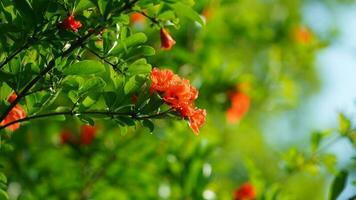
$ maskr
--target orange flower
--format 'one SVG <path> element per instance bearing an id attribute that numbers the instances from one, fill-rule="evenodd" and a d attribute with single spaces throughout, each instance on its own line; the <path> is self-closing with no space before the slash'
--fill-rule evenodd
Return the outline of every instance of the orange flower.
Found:
<path id="1" fill-rule="evenodd" d="M 14 121 L 21 119 L 26 117 L 26 114 L 23 108 L 18 104 L 16 105 L 15 105 L 6 117 L 0 124 L 2 126 L 3 126 Z M 20 126 L 20 123 L 15 123 L 11 125 L 6 127 L 8 130 L 13 131 L 17 130 Z M 8 97 L 7 101 L 11 103 L 17 98 L 16 92 L 15 94 L 14 92 Z"/>
<path id="2" fill-rule="evenodd" d="M 230 97 L 231 103 L 231 107 L 227 110 L 227 114 L 226 112 L 228 122 L 232 123 L 236 122 L 242 118 L 247 112 L 249 110 L 250 104 L 250 99 L 248 95 L 244 93 L 240 92 L 234 92 Z"/>
<path id="3" fill-rule="evenodd" d="M 191 86 L 188 80 L 183 79 L 183 80 L 178 81 L 170 86 L 165 92 L 163 99 L 168 103 L 172 105 L 172 107 L 177 108 L 181 107 L 183 103 L 184 104 L 192 104 L 192 103 L 198 96 L 198 92 L 195 88 Z"/>
<path id="4" fill-rule="evenodd" d="M 72 30 L 73 32 L 77 32 L 78 30 L 78 28 L 82 27 L 82 25 L 80 21 L 76 21 L 74 15 L 72 14 L 70 14 L 64 21 L 60 23 L 60 25 L 63 29 Z"/>
<path id="5" fill-rule="evenodd" d="M 130 19 L 132 23 L 144 23 L 145 21 L 145 16 L 140 13 L 136 12 L 132 14 L 131 13 Z"/>
<path id="6" fill-rule="evenodd" d="M 191 86 L 189 80 L 183 79 L 181 78 L 170 70 L 162 70 L 154 68 L 151 73 L 150 79 L 152 83 L 150 89 L 150 93 L 156 92 L 160 92 L 163 96 L 163 100 L 174 109 L 181 114 L 183 118 L 188 120 L 191 128 L 195 134 L 199 134 L 199 128 L 204 124 L 206 115 L 206 111 L 202 109 L 199 109 L 194 106 L 194 100 L 196 100 L 198 96 L 198 91 L 195 87 Z"/>
<path id="7" fill-rule="evenodd" d="M 253 185 L 249 183 L 244 183 L 244 184 L 239 187 L 239 188 L 235 190 L 234 195 L 234 200 L 254 200 L 256 197 L 256 191 Z"/>
<path id="8" fill-rule="evenodd" d="M 175 43 L 176 43 L 174 39 L 171 36 L 166 29 L 162 28 L 160 30 L 161 47 L 164 50 L 170 50 Z"/>
<path id="9" fill-rule="evenodd" d="M 156 92 L 163 92 L 167 90 L 170 86 L 172 81 L 174 80 L 178 80 L 179 76 L 178 78 L 172 71 L 167 69 L 161 70 L 157 69 L 159 68 L 154 68 L 151 73 L 150 78 L 152 83 L 151 84 L 150 89 L 150 93 Z"/>
<path id="10" fill-rule="evenodd" d="M 16 97 L 17 99 L 17 94 L 14 92 L 12 92 L 8 98 L 7 101 L 11 103 L 14 101 L 15 101 Z"/>
<path id="11" fill-rule="evenodd" d="M 206 115 L 206 111 L 202 109 L 196 109 L 190 117 L 189 115 L 189 124 L 191 128 L 196 135 L 198 135 L 199 131 L 199 130 L 205 122 Z"/>
<path id="12" fill-rule="evenodd" d="M 87 145 L 91 144 L 96 135 L 97 129 L 97 128 L 93 126 L 83 125 L 80 128 L 80 143 L 83 145 Z"/>
<path id="13" fill-rule="evenodd" d="M 309 44 L 312 40 L 313 36 L 309 29 L 303 26 L 299 26 L 301 27 L 297 27 L 294 31 L 294 37 L 297 42 L 301 44 Z"/>

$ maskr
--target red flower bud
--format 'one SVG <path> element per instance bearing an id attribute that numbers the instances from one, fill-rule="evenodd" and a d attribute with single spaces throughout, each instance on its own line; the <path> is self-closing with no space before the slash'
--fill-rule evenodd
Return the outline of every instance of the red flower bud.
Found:
<path id="1" fill-rule="evenodd" d="M 93 126 L 83 125 L 82 125 L 80 129 L 80 143 L 83 145 L 87 145 L 91 144 L 96 135 L 97 129 L 97 128 Z"/>
<path id="2" fill-rule="evenodd" d="M 234 200 L 254 200 L 256 197 L 256 193 L 255 189 L 253 185 L 249 183 L 245 183 L 242 185 L 234 191 Z"/>
<path id="3" fill-rule="evenodd" d="M 137 95 L 132 95 L 131 98 L 131 102 L 134 104 L 136 104 L 138 99 Z"/>
<path id="4" fill-rule="evenodd" d="M 162 28 L 160 30 L 161 47 L 161 48 L 165 50 L 170 50 L 175 43 L 176 43 L 174 39 L 171 36 L 166 29 Z"/>
<path id="5" fill-rule="evenodd" d="M 65 130 L 60 133 L 60 138 L 61 144 L 65 144 L 72 143 L 74 140 L 73 134 L 68 130 Z"/>

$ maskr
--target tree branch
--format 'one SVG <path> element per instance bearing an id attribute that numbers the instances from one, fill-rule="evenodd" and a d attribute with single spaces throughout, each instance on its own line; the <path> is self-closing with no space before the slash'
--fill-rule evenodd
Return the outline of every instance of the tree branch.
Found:
<path id="1" fill-rule="evenodd" d="M 0 130 L 1 130 L 11 125 L 22 122 L 29 121 L 36 119 L 51 117 L 61 115 L 65 115 L 70 116 L 83 114 L 86 115 L 107 115 L 108 117 L 117 116 L 126 116 L 136 120 L 150 119 L 160 117 L 165 115 L 172 111 L 172 109 L 169 109 L 169 110 L 155 114 L 149 115 L 136 116 L 131 113 L 109 112 L 111 111 L 91 111 L 77 112 L 70 110 L 72 111 L 55 112 L 51 113 L 41 114 L 27 117 L 12 121 L 2 126 L 0 126 Z"/>

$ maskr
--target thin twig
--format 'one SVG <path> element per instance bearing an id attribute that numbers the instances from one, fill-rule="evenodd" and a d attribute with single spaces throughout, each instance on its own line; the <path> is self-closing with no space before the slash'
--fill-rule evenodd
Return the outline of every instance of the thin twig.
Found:
<path id="1" fill-rule="evenodd" d="M 21 52 L 29 47 L 30 43 L 31 42 L 26 42 L 22 47 L 18 49 L 4 60 L 0 65 L 0 69 L 2 68 L 9 62 L 17 55 Z"/>
<path id="2" fill-rule="evenodd" d="M 85 114 L 83 115 L 106 115 L 110 117 L 113 116 L 126 116 L 131 118 L 135 120 L 139 120 L 156 118 L 164 115 L 167 114 L 172 111 L 170 108 L 169 110 L 162 112 L 150 115 L 146 115 L 138 116 L 134 115 L 131 113 L 109 112 L 111 111 L 85 111 L 81 112 L 69 111 L 57 112 L 42 114 L 32 116 L 19 119 L 10 122 L 2 126 L 0 126 L 0 130 L 1 130 L 11 125 L 22 122 L 29 121 L 36 119 L 45 118 L 61 115 L 65 115 L 69 116 Z"/>
<path id="3" fill-rule="evenodd" d="M 102 60 L 106 63 L 110 65 L 114 68 L 114 70 L 119 72 L 119 73 L 123 74 L 122 70 L 118 68 L 117 64 L 112 63 L 109 61 L 104 58 L 106 57 L 101 56 L 97 53 L 89 48 L 85 46 L 84 47 L 85 49 L 89 51 L 89 52 L 93 54 L 97 57 Z"/>

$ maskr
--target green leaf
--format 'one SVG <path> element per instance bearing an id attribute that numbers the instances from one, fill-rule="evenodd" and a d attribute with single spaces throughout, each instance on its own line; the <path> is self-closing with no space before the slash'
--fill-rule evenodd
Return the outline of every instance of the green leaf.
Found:
<path id="1" fill-rule="evenodd" d="M 320 144 L 324 138 L 328 136 L 332 132 L 328 131 L 316 131 L 311 134 L 311 149 L 313 152 L 317 150 L 319 148 Z"/>
<path id="2" fill-rule="evenodd" d="M 146 59 L 142 58 L 142 59 L 137 60 L 131 64 L 127 71 L 130 75 L 147 74 L 149 74 L 151 72 L 152 68 L 150 64 L 147 64 L 147 63 Z"/>
<path id="3" fill-rule="evenodd" d="M 5 183 L 7 183 L 7 179 L 4 173 L 0 172 L 0 182 Z"/>
<path id="4" fill-rule="evenodd" d="M 0 190 L 0 198 L 1 200 L 5 200 L 9 199 L 7 192 L 3 190 Z"/>
<path id="5" fill-rule="evenodd" d="M 342 136 L 343 135 L 347 135 L 351 128 L 351 124 L 350 120 L 346 118 L 346 116 L 342 113 L 340 113 L 339 116 L 339 130 Z"/>
<path id="6" fill-rule="evenodd" d="M 336 172 L 336 168 L 337 158 L 334 154 L 325 154 L 324 156 L 323 154 L 322 161 L 329 172 L 334 173 Z"/>
<path id="7" fill-rule="evenodd" d="M 143 119 L 142 125 L 145 127 L 149 129 L 149 130 L 151 134 L 154 130 L 154 125 L 152 121 L 147 119 L 145 119 L 144 121 Z"/>
<path id="8" fill-rule="evenodd" d="M 105 101 L 106 105 L 110 108 L 115 105 L 116 101 L 116 93 L 114 92 L 106 92 L 103 94 Z"/>
<path id="9" fill-rule="evenodd" d="M 172 5 L 173 9 L 175 10 L 177 14 L 188 18 L 199 23 L 200 25 L 204 26 L 205 24 L 203 20 L 199 14 L 194 10 L 190 7 L 180 2 L 179 2 Z"/>
<path id="10" fill-rule="evenodd" d="M 147 36 L 143 33 L 137 33 L 130 36 L 119 42 L 119 44 L 114 48 L 113 48 L 111 52 L 108 53 L 111 55 L 116 55 L 121 53 L 126 50 L 130 47 L 132 46 L 136 46 L 145 43 L 147 40 Z"/>
<path id="11" fill-rule="evenodd" d="M 98 77 L 94 77 L 88 80 L 80 87 L 78 92 L 80 97 L 81 96 L 84 95 L 90 92 L 91 91 L 95 90 L 96 91 L 100 91 L 104 86 L 105 88 L 106 83 L 105 82 L 102 78 Z"/>
<path id="12" fill-rule="evenodd" d="M 346 184 L 347 180 L 348 172 L 343 170 L 339 172 L 334 179 L 331 187 L 330 196 L 329 200 L 336 200 L 339 195 L 340 195 L 344 188 Z"/>
<path id="13" fill-rule="evenodd" d="M 26 21 L 28 26 L 35 24 L 35 14 L 31 7 L 31 6 L 27 0 L 14 0 L 16 7 L 21 14 L 24 21 Z"/>
<path id="14" fill-rule="evenodd" d="M 10 80 L 13 79 L 14 75 L 8 72 L 0 71 L 0 80 L 5 81 L 5 82 Z"/>
<path id="15" fill-rule="evenodd" d="M 135 121 L 130 117 L 120 116 L 115 118 L 117 119 L 115 120 L 117 120 L 122 123 L 126 126 L 134 126 L 136 125 Z"/>
<path id="16" fill-rule="evenodd" d="M 105 15 L 105 11 L 107 6 L 108 0 L 98 0 L 97 3 L 98 3 L 98 7 L 100 12 L 103 16 Z"/>
<path id="17" fill-rule="evenodd" d="M 101 62 L 94 60 L 85 60 L 76 63 L 64 69 L 63 74 L 66 75 L 87 75 L 99 73 L 106 71 L 104 66 Z"/>
<path id="18" fill-rule="evenodd" d="M 77 12 L 77 13 L 87 9 L 91 7 L 92 7 L 96 6 L 89 0 L 79 0 L 79 1 L 76 6 L 75 8 L 75 12 Z"/>
<path id="19" fill-rule="evenodd" d="M 83 122 L 86 124 L 88 124 L 92 126 L 96 125 L 95 124 L 95 121 L 91 118 L 85 115 L 78 115 L 78 118 Z"/>
<path id="20" fill-rule="evenodd" d="M 127 134 L 128 130 L 127 126 L 119 126 L 120 128 L 120 133 L 123 137 L 124 136 Z"/>
<path id="21" fill-rule="evenodd" d="M 124 90 L 125 94 L 130 94 L 136 91 L 141 87 L 145 80 L 146 79 L 141 76 L 137 75 L 136 76 L 132 76 L 126 83 L 124 87 Z"/>

